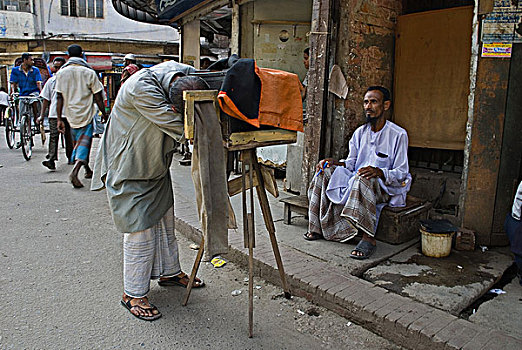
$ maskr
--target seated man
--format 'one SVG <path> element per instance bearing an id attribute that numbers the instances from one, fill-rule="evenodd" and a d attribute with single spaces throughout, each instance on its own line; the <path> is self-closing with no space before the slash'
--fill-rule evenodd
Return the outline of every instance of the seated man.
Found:
<path id="1" fill-rule="evenodd" d="M 517 276 L 518 276 L 520 285 L 522 285 L 522 182 L 520 182 L 515 197 L 513 204 L 511 213 L 508 213 L 505 222 L 505 230 L 510 242 L 511 250 L 515 258 L 515 262 L 517 266 Z"/>
<path id="2" fill-rule="evenodd" d="M 357 231 L 361 230 L 363 237 L 349 256 L 356 259 L 368 259 L 376 249 L 375 234 L 381 210 L 386 205 L 398 207 L 405 206 L 406 194 L 411 184 L 407 155 L 408 145 L 408 138 L 405 130 L 385 118 L 385 113 L 391 106 L 390 92 L 382 86 L 372 86 L 367 89 L 363 105 L 367 122 L 355 131 L 349 143 L 349 154 L 347 159 L 337 162 L 330 158 L 322 160 L 316 166 L 317 174 L 312 181 L 308 191 L 309 203 L 309 230 L 303 237 L 308 240 L 323 239 L 345 242 L 357 236 Z"/>

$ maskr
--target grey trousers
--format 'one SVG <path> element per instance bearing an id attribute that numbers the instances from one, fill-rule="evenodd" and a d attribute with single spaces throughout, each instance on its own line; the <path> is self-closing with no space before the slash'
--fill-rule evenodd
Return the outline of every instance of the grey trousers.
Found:
<path id="1" fill-rule="evenodd" d="M 48 159 L 53 161 L 57 161 L 58 159 L 59 132 L 57 126 L 57 118 L 49 118 L 50 136 L 49 140 Z M 64 118 L 61 118 L 65 126 L 65 135 L 64 133 L 66 155 L 69 162 L 73 161 L 71 157 L 73 150 L 73 143 L 70 128 L 68 121 Z"/>

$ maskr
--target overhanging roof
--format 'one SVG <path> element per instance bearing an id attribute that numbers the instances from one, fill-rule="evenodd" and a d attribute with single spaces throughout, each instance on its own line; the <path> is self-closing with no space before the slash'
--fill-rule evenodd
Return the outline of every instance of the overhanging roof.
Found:
<path id="1" fill-rule="evenodd" d="M 176 19 L 193 10 L 212 2 L 213 0 L 112 0 L 112 3 L 117 12 L 126 17 L 137 21 L 149 23 L 171 25 L 177 27 Z"/>

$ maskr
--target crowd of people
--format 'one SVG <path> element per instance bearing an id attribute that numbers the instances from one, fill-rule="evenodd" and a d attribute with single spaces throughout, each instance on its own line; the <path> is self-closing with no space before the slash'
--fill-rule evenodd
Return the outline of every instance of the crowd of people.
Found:
<path id="1" fill-rule="evenodd" d="M 13 67 L 9 80 L 11 95 L 17 94 L 19 98 L 16 107 L 21 115 L 27 113 L 33 116 L 31 122 L 49 127 L 49 136 L 48 152 L 42 164 L 50 170 L 55 170 L 59 155 L 58 148 L 60 135 L 62 135 L 65 145 L 65 151 L 68 165 L 75 165 L 70 175 L 71 184 L 76 188 L 84 187 L 78 177 L 78 172 L 82 165 L 85 169 L 85 177 L 90 178 L 93 174 L 88 164 L 91 142 L 93 137 L 99 137 L 104 131 L 104 124 L 107 119 L 105 104 L 106 100 L 104 88 L 95 70 L 87 63 L 82 48 L 78 45 L 72 45 L 68 47 L 68 60 L 63 57 L 55 57 L 48 70 L 54 74 L 44 84 L 40 70 L 34 66 L 34 61 L 31 53 L 24 53 L 21 57 L 21 65 Z M 121 77 L 121 84 L 142 67 L 133 54 L 127 54 L 124 60 L 124 68 Z M 11 98 L 4 87 L 0 87 L 0 125 L 5 125 L 5 114 Z M 20 147 L 20 141 L 15 147 Z"/>

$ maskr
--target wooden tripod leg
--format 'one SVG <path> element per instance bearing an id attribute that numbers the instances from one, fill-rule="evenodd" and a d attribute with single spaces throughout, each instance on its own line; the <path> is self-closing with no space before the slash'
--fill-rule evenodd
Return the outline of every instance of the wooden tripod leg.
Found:
<path id="1" fill-rule="evenodd" d="M 183 302 L 182 305 L 185 306 L 187 305 L 191 292 L 193 285 L 195 279 L 201 262 L 204 250 L 204 246 L 205 240 L 203 235 L 202 237 L 199 249 L 194 263 L 186 290 L 185 297 Z"/>
<path id="2" fill-rule="evenodd" d="M 249 261 L 249 329 L 249 338 L 253 338 L 253 304 L 254 294 L 253 290 L 254 284 L 253 278 L 254 262 L 253 258 L 255 241 L 254 211 L 254 197 L 253 174 L 253 166 L 255 151 L 250 151 L 249 162 L 249 177 L 251 186 L 250 191 L 250 212 L 248 215 L 248 219 L 247 223 L 248 229 L 248 239 Z"/>
<path id="3" fill-rule="evenodd" d="M 289 299 L 291 296 L 287 282 L 283 264 L 280 253 L 277 241 L 275 234 L 275 228 L 266 192 L 263 178 L 261 172 L 260 167 L 254 153 L 253 159 L 253 163 L 257 176 L 259 180 L 259 185 L 256 187 L 259 200 L 263 215 L 264 221 L 268 231 L 272 247 L 276 261 L 282 284 L 282 287 L 284 291 L 285 298 Z"/>

